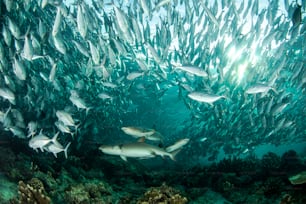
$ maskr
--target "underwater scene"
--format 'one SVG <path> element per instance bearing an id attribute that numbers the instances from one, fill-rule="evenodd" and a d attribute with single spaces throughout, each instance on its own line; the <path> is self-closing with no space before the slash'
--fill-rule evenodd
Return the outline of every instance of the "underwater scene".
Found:
<path id="1" fill-rule="evenodd" d="M 228 204 L 306 204 L 306 0 L 0 0 L 0 204 Z"/>

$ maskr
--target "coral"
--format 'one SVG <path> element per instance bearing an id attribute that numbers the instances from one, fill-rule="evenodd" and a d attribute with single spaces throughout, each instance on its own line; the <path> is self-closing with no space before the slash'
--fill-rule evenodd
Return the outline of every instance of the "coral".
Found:
<path id="1" fill-rule="evenodd" d="M 82 183 L 70 186 L 67 190 L 66 188 L 65 197 L 65 199 L 67 203 L 81 204 L 94 203 L 111 203 L 110 199 L 111 201 L 110 195 L 112 195 L 112 189 L 105 183 L 100 181 L 96 181 L 95 180 L 86 183 Z"/>
<path id="2" fill-rule="evenodd" d="M 26 204 L 47 204 L 51 203 L 51 200 L 46 194 L 43 184 L 40 180 L 36 178 L 32 178 L 27 184 L 22 181 L 19 181 L 18 191 L 19 195 L 19 203 Z"/>
<path id="3" fill-rule="evenodd" d="M 295 201 L 290 194 L 287 194 L 283 195 L 281 199 L 279 204 L 292 204 L 297 203 Z"/>
<path id="4" fill-rule="evenodd" d="M 149 189 L 137 202 L 137 204 L 158 204 L 156 203 L 163 204 L 184 204 L 188 201 L 186 197 L 181 196 L 179 191 L 173 188 L 166 185 L 167 184 L 162 184 L 162 186 Z"/>
<path id="5" fill-rule="evenodd" d="M 0 174 L 0 202 L 1 204 L 8 203 L 8 201 L 16 196 L 17 188 L 17 187 L 16 183 L 9 180 L 4 174 Z"/>
<path id="6" fill-rule="evenodd" d="M 301 160 L 297 154 L 294 150 L 289 150 L 282 155 L 281 160 L 281 168 L 286 171 L 292 173 L 296 173 L 301 170 L 306 168 L 303 165 Z"/>
<path id="7" fill-rule="evenodd" d="M 306 171 L 302 171 L 304 172 L 301 172 L 293 176 L 289 177 L 289 180 L 291 184 L 296 185 L 306 183 Z"/>
<path id="8" fill-rule="evenodd" d="M 6 176 L 11 180 L 15 181 L 24 180 L 28 180 L 34 177 L 33 174 L 33 163 L 29 157 L 22 153 L 18 153 L 20 154 L 17 154 L 14 161 L 13 162 L 13 166 L 6 171 Z M 24 171 L 24 169 L 28 169 L 28 171 Z"/>
<path id="9" fill-rule="evenodd" d="M 211 204 L 229 204 L 230 202 L 224 198 L 221 194 L 218 193 L 208 189 L 199 197 L 195 200 L 190 202 L 190 204 L 196 204 L 200 203 Z"/>
<path id="10" fill-rule="evenodd" d="M 238 174 L 238 175 L 243 174 L 247 172 L 252 172 L 256 169 L 258 168 L 257 165 L 257 159 L 252 157 L 252 158 L 243 159 L 236 157 L 230 157 L 222 160 L 218 163 L 212 165 L 208 170 L 210 172 L 234 173 L 234 172 Z"/>
<path id="11" fill-rule="evenodd" d="M 14 165 L 14 161 L 16 160 L 16 157 L 12 150 L 8 148 L 4 147 L 0 147 L 0 155 L 4 155 L 6 156 L 1 156 L 0 159 L 0 171 L 6 172 L 10 170 Z"/>
<path id="12" fill-rule="evenodd" d="M 277 195 L 281 193 L 284 189 L 285 185 L 281 178 L 279 177 L 270 177 L 264 182 L 263 189 L 264 187 L 264 192 L 265 196 Z"/>
<path id="13" fill-rule="evenodd" d="M 269 170 L 270 171 L 275 171 L 279 169 L 281 161 L 280 157 L 274 153 L 270 152 L 266 153 L 268 154 L 263 155 L 261 162 L 262 169 L 265 171 Z"/>
<path id="14" fill-rule="evenodd" d="M 278 195 L 285 189 L 285 185 L 281 178 L 277 177 L 268 177 L 268 179 L 262 183 L 263 182 L 256 182 L 254 185 L 254 191 L 256 195 L 261 196 L 269 197 L 273 196 Z"/>
<path id="15" fill-rule="evenodd" d="M 66 191 L 65 195 L 65 199 L 68 203 L 81 204 L 89 203 L 90 199 L 89 194 L 86 190 L 83 184 L 77 184 L 79 185 L 72 186 Z"/>

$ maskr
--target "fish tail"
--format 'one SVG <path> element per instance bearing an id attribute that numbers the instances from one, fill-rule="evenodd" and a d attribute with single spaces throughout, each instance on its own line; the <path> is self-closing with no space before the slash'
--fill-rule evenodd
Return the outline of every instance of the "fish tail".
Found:
<path id="1" fill-rule="evenodd" d="M 92 107 L 87 107 L 86 110 L 86 116 L 87 116 L 90 109 L 92 109 Z"/>
<path id="2" fill-rule="evenodd" d="M 175 156 L 176 158 L 176 155 L 180 152 L 181 148 L 178 149 L 170 153 L 170 156 L 171 160 L 176 161 Z"/>
<path id="3" fill-rule="evenodd" d="M 64 150 L 65 157 L 67 160 L 68 156 L 67 151 L 71 143 L 70 141 L 66 146 Z"/>

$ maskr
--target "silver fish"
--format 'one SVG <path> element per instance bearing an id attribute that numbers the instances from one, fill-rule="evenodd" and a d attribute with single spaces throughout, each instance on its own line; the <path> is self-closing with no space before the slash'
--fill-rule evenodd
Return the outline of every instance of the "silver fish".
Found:
<path id="1" fill-rule="evenodd" d="M 188 97 L 199 102 L 203 102 L 208 103 L 211 105 L 213 105 L 214 102 L 222 98 L 226 98 L 225 96 L 221 96 L 212 94 L 208 94 L 203 92 L 193 92 L 188 94 Z"/>

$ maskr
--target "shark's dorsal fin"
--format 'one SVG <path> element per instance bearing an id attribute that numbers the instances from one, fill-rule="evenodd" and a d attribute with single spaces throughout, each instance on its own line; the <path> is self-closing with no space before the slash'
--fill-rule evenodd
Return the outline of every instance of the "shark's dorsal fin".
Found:
<path id="1" fill-rule="evenodd" d="M 145 142 L 145 137 L 142 137 L 138 139 L 137 142 Z"/>

